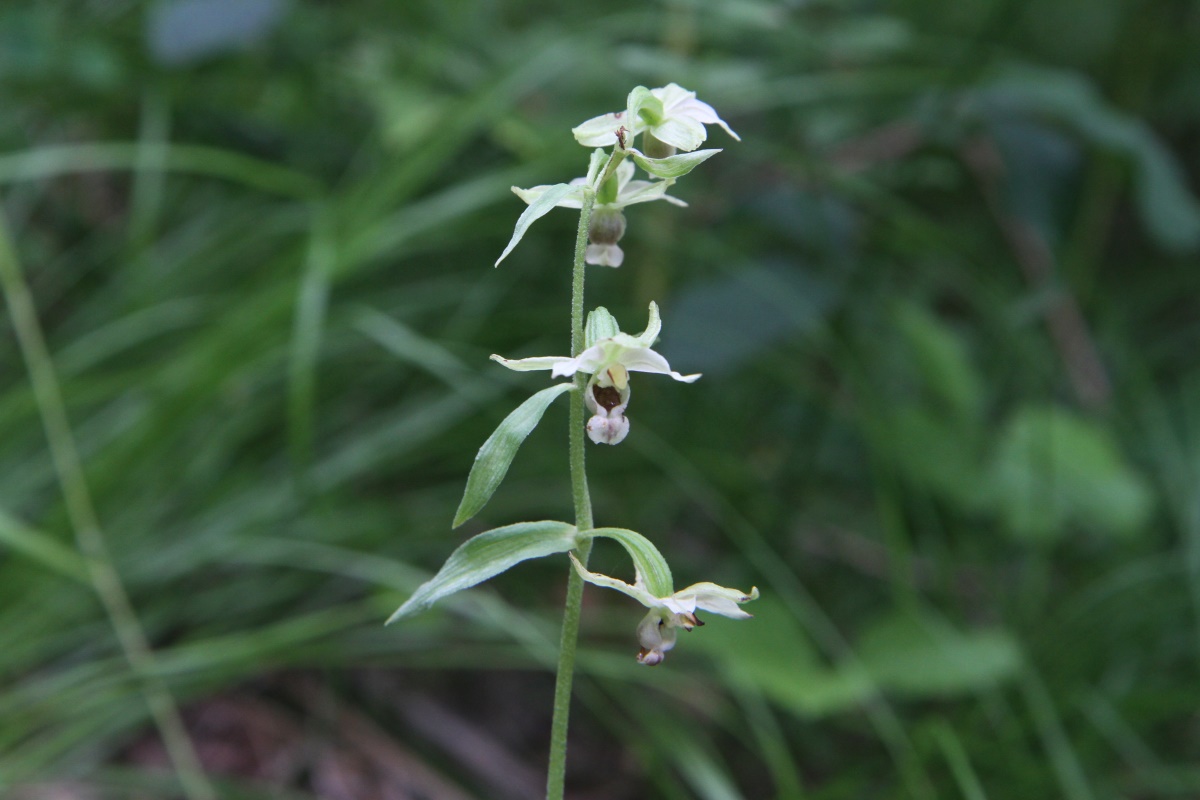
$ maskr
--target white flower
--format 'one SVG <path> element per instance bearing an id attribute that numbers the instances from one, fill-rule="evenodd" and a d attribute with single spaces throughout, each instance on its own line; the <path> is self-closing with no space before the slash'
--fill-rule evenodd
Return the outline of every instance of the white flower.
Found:
<path id="1" fill-rule="evenodd" d="M 630 147 L 632 135 L 647 133 L 660 142 L 685 152 L 695 150 L 706 140 L 706 125 L 717 124 L 736 140 L 741 140 L 707 103 L 698 100 L 695 93 L 671 83 L 664 87 L 650 90 L 638 86 L 628 96 L 626 110 L 602 115 L 588 120 L 572 130 L 578 142 L 586 147 L 609 147 L 620 142 L 622 149 Z"/>
<path id="2" fill-rule="evenodd" d="M 632 180 L 635 170 L 634 163 L 630 161 L 622 161 L 616 168 L 614 172 L 616 190 L 610 200 L 598 194 L 594 209 L 622 209 L 627 206 L 661 199 L 681 207 L 687 207 L 687 202 L 665 194 L 674 182 L 665 180 L 655 181 Z M 557 202 L 555 206 L 573 209 L 582 209 L 585 188 L 588 184 L 588 178 L 582 177 L 571 180 L 570 185 L 577 188 Z M 512 191 L 528 204 L 532 204 L 552 186 L 547 184 L 524 189 L 512 186 Z"/>
<path id="3" fill-rule="evenodd" d="M 618 164 L 611 179 L 599 188 L 589 231 L 589 244 L 585 253 L 585 263 L 618 268 L 623 262 L 623 252 L 617 243 L 624 233 L 625 221 L 621 210 L 630 205 L 661 200 L 683 207 L 687 203 L 666 193 L 675 181 L 671 180 L 648 181 L 632 179 L 635 172 L 634 162 L 626 160 Z M 555 206 L 581 210 L 589 178 L 582 177 L 571 180 L 570 184 L 574 189 L 563 196 Z M 524 189 L 514 186 L 512 191 L 530 206 L 551 189 L 552 185 L 542 185 Z"/>
<path id="4" fill-rule="evenodd" d="M 650 302 L 648 327 L 637 337 L 620 332 L 613 317 L 603 308 L 596 309 L 588 318 L 588 347 L 576 357 L 538 357 L 512 360 L 493 354 L 491 358 L 506 367 L 518 371 L 550 369 L 553 377 L 569 377 L 580 371 L 591 376 L 585 391 L 585 402 L 594 415 L 588 423 L 589 437 L 596 443 L 617 444 L 627 436 L 629 424 L 623 413 L 630 399 L 629 372 L 665 374 L 678 381 L 690 383 L 698 379 L 700 374 L 683 375 L 671 369 L 666 359 L 651 348 L 661 330 L 661 321 L 657 304 Z"/>
<path id="5" fill-rule="evenodd" d="M 641 575 L 637 574 L 632 585 L 611 577 L 588 571 L 571 553 L 570 557 L 576 570 L 584 580 L 595 585 L 620 591 L 650 609 L 637 628 L 640 649 L 638 657 L 639 663 L 652 666 L 661 663 L 676 641 L 678 627 L 688 631 L 704 623 L 695 615 L 698 610 L 736 619 L 745 619 L 753 616 L 740 609 L 740 605 L 758 598 L 758 589 L 753 587 L 749 593 L 707 582 L 694 584 L 664 597 L 657 597 L 648 590 Z"/>

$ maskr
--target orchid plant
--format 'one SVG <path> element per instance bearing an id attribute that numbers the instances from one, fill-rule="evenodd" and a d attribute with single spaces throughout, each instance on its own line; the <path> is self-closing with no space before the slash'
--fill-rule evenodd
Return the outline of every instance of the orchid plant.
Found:
<path id="1" fill-rule="evenodd" d="M 668 194 L 674 183 L 720 150 L 698 150 L 707 137 L 707 125 L 717 125 L 735 139 L 739 138 L 711 107 L 674 83 L 658 89 L 635 88 L 628 96 L 625 110 L 592 118 L 572 130 L 578 143 L 592 149 L 586 174 L 567 183 L 512 189 L 527 205 L 496 265 L 511 253 L 534 222 L 558 206 L 580 211 L 572 278 L 571 355 L 509 359 L 493 354 L 492 359 L 514 371 L 549 370 L 551 379 L 571 378 L 537 391 L 507 416 L 479 450 L 452 525 L 457 527 L 478 514 L 499 487 L 518 449 L 556 398 L 570 394 L 569 458 L 575 523 L 555 521 L 522 522 L 478 533 L 455 550 L 434 577 L 420 586 L 387 622 L 428 607 L 443 597 L 478 584 L 525 560 L 566 553 L 571 561 L 556 681 L 547 800 L 562 800 L 564 788 L 567 725 L 584 582 L 616 590 L 646 606 L 647 613 L 635 627 L 639 664 L 659 665 L 675 644 L 678 629 L 691 630 L 702 623 L 697 611 L 738 619 L 750 617 L 740 606 L 758 597 L 757 588 L 746 592 L 701 582 L 675 592 L 669 566 L 659 550 L 642 534 L 623 528 L 595 527 L 585 468 L 585 437 L 598 444 L 619 445 L 629 434 L 630 373 L 666 374 L 678 382 L 692 383 L 702 376 L 673 371 L 665 358 L 653 349 L 662 327 L 658 304 L 650 302 L 647 328 L 637 336 L 622 332 L 615 318 L 601 306 L 584 317 L 585 264 L 621 267 L 625 256 L 619 245 L 626 228 L 624 208 L 660 199 L 684 207 L 684 202 Z M 588 571 L 587 562 L 596 539 L 612 539 L 624 548 L 634 564 L 634 583 Z M 634 179 L 637 167 L 647 173 L 647 179 Z"/>

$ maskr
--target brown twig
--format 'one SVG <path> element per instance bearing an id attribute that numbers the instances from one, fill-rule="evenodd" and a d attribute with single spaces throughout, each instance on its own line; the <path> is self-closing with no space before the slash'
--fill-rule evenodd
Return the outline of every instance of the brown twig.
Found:
<path id="1" fill-rule="evenodd" d="M 1063 362 L 1077 398 L 1084 407 L 1093 408 L 1104 406 L 1111 396 L 1111 384 L 1085 320 L 1074 296 L 1060 286 L 1055 285 L 1055 257 L 1049 245 L 1039 231 L 1026 220 L 1010 212 L 1001 200 L 1000 187 L 1004 179 L 1004 164 L 999 152 L 990 140 L 980 137 L 969 142 L 961 148 L 962 159 L 976 178 L 991 212 L 1031 288 L 1036 291 L 1053 291 L 1052 301 L 1045 306 L 1044 315 L 1051 338 Z"/>

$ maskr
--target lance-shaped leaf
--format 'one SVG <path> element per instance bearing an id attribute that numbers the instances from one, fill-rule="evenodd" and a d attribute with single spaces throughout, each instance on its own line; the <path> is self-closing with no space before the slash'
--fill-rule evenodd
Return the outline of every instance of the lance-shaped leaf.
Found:
<path id="1" fill-rule="evenodd" d="M 557 397 L 573 388 L 572 383 L 563 383 L 546 388 L 531 396 L 505 418 L 480 448 L 468 477 L 465 492 L 454 518 L 453 527 L 457 527 L 471 518 L 484 507 L 501 483 L 519 447 L 540 421 L 546 409 Z"/>
<path id="2" fill-rule="evenodd" d="M 522 561 L 570 551 L 577 546 L 576 527 L 558 520 L 519 523 L 494 529 L 473 537 L 454 551 L 434 577 L 420 586 L 414 594 L 387 620 L 389 624 L 407 615 L 427 608 L 438 600 L 456 592 L 469 588 L 500 574 Z"/>
<path id="3" fill-rule="evenodd" d="M 630 150 L 636 164 L 649 173 L 658 177 L 666 179 L 674 179 L 687 174 L 704 161 L 721 151 L 721 149 L 708 149 L 691 152 L 686 152 L 663 158 L 651 158 L 636 150 Z"/>
<path id="4" fill-rule="evenodd" d="M 495 263 L 496 267 L 512 251 L 528 229 L 535 221 L 548 213 L 568 194 L 579 191 L 579 187 L 568 184 L 558 184 L 550 187 L 534 200 L 518 219 L 514 229 L 513 235 L 502 254 Z M 512 187 L 516 192 L 518 187 Z"/>

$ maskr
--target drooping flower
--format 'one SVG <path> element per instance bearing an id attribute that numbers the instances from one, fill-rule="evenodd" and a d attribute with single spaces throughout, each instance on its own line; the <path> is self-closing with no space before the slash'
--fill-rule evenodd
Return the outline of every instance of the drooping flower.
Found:
<path id="1" fill-rule="evenodd" d="M 630 399 L 629 372 L 665 374 L 678 381 L 690 383 L 698 379 L 700 374 L 684 375 L 672 370 L 664 356 L 651 349 L 661 330 L 661 321 L 657 304 L 651 301 L 647 328 L 641 334 L 634 336 L 620 332 L 614 319 L 605 308 L 598 308 L 588 316 L 586 347 L 577 357 L 537 357 L 512 360 L 493 354 L 491 358 L 506 367 L 518 371 L 550 369 L 553 377 L 569 377 L 579 371 L 592 376 L 585 388 L 584 400 L 593 415 L 587 424 L 588 435 L 594 443 L 619 444 L 628 433 L 629 423 L 624 413 Z"/>
<path id="2" fill-rule="evenodd" d="M 683 207 L 687 203 L 666 193 L 675 181 L 669 179 L 656 181 L 633 180 L 635 169 L 634 162 L 626 160 L 617 165 L 610 179 L 598 189 L 589 229 L 589 244 L 584 258 L 587 264 L 617 267 L 623 262 L 623 252 L 618 243 L 624 234 L 625 220 L 622 210 L 629 205 L 661 200 Z M 581 209 L 589 179 L 581 176 L 572 180 L 569 186 L 576 187 L 556 202 L 557 207 Z M 524 189 L 513 186 L 513 192 L 530 206 L 551 189 L 553 185 L 542 185 Z"/>
<path id="3" fill-rule="evenodd" d="M 651 158 L 660 158 L 671 153 L 674 148 L 686 152 L 695 151 L 707 138 L 706 125 L 717 124 L 736 140 L 741 141 L 738 136 L 718 115 L 710 105 L 697 99 L 695 93 L 671 83 L 664 87 L 650 90 L 640 86 L 631 91 L 628 97 L 626 110 L 602 115 L 588 120 L 571 130 L 578 142 L 586 147 L 608 147 L 619 143 L 623 150 L 631 146 L 631 137 L 644 133 L 643 148 Z"/>
<path id="4" fill-rule="evenodd" d="M 738 607 L 759 597 L 756 586 L 748 593 L 707 582 L 695 584 L 660 598 L 649 591 L 640 573 L 636 574 L 634 583 L 630 584 L 608 576 L 588 571 L 572 553 L 570 556 L 576 570 L 584 580 L 595 585 L 616 590 L 636 600 L 650 610 L 636 628 L 640 647 L 637 661 L 651 667 L 665 660 L 665 654 L 675 646 L 679 627 L 689 631 L 704 624 L 695 614 L 698 610 L 736 619 L 745 619 L 753 616 Z"/>

